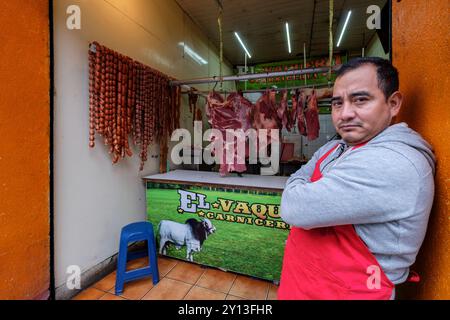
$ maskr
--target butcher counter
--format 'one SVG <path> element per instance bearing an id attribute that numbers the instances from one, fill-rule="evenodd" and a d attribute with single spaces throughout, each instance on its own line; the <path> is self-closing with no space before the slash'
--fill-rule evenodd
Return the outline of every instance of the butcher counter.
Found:
<path id="1" fill-rule="evenodd" d="M 281 195 L 288 177 L 251 175 L 220 177 L 218 173 L 182 170 L 175 170 L 164 174 L 158 174 L 145 177 L 148 220 L 153 224 L 158 242 L 158 248 L 163 255 L 225 270 L 277 282 L 280 277 L 285 242 L 290 228 L 280 217 L 280 207 Z M 167 221 L 160 225 L 161 220 Z"/>

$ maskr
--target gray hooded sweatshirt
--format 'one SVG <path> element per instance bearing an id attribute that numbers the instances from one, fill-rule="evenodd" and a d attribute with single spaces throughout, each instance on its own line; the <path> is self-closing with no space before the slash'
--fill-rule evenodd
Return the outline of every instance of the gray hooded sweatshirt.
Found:
<path id="1" fill-rule="evenodd" d="M 374 255 L 388 278 L 395 284 L 405 282 L 409 273 L 409 268 L 414 262 L 424 239 L 434 196 L 434 181 L 435 159 L 431 146 L 417 133 L 408 127 L 406 123 L 400 123 L 387 128 L 362 147 L 354 150 L 346 145 L 343 140 L 332 141 L 320 148 L 309 162 L 289 178 L 282 196 L 281 207 L 281 218 L 290 225 L 306 229 L 353 224 L 357 233 Z M 321 169 L 323 178 L 315 183 L 310 182 L 316 163 L 326 152 L 333 148 L 337 144 L 343 144 L 322 162 Z"/>

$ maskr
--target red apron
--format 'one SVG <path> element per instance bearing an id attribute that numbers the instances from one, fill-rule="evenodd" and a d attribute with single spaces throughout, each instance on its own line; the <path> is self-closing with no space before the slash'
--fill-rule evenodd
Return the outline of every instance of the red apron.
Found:
<path id="1" fill-rule="evenodd" d="M 394 285 L 387 277 L 374 256 L 357 234 L 353 225 L 346 225 L 306 230 L 292 226 L 287 242 L 284 255 L 280 284 L 278 291 L 278 300 L 334 300 L 338 299 L 367 300 L 387 300 L 391 298 Z M 317 163 L 310 182 L 315 182 L 321 179 L 320 164 L 339 146 L 337 145 L 323 156 Z M 375 276 L 379 276 L 377 281 L 373 281 Z M 364 145 L 352 147 L 353 150 Z"/>

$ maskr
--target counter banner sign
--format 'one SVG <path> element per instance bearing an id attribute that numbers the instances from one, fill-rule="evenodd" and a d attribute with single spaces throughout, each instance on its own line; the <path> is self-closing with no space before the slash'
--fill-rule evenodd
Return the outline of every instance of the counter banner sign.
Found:
<path id="1" fill-rule="evenodd" d="M 287 76 L 272 77 L 257 79 L 253 79 L 246 81 L 237 81 L 236 84 L 237 90 L 259 90 L 269 88 L 275 86 L 281 89 L 287 87 L 305 86 L 305 76 L 307 85 L 311 85 L 328 84 L 328 72 L 324 73 L 320 73 L 303 75 Z M 300 70 L 304 69 L 304 62 L 302 58 L 298 60 L 292 60 L 276 62 L 272 63 L 258 64 L 251 67 L 252 73 L 257 73 L 280 72 L 295 70 Z M 306 64 L 306 68 L 314 68 L 327 67 L 329 59 L 328 57 L 318 57 L 307 59 Z M 339 65 L 346 62 L 347 58 L 345 55 L 335 54 L 333 58 L 333 65 Z M 334 82 L 336 77 L 333 73 L 330 81 Z"/>
<path id="2" fill-rule="evenodd" d="M 229 189 L 216 186 L 202 186 L 147 182 L 147 208 L 148 220 L 153 224 L 157 241 L 157 248 L 160 254 L 234 272 L 269 280 L 278 281 L 280 276 L 285 243 L 289 232 L 290 226 L 281 220 L 280 215 L 281 192 L 272 192 L 263 190 L 237 189 Z"/>
<path id="3" fill-rule="evenodd" d="M 288 225 L 280 220 L 274 220 L 280 218 L 278 213 L 279 209 L 279 205 L 275 204 L 254 203 L 250 204 L 249 202 L 230 199 L 234 197 L 218 198 L 216 202 L 212 204 L 205 202 L 206 196 L 205 194 L 187 191 L 181 189 L 177 190 L 180 197 L 180 205 L 178 211 L 180 214 L 187 213 L 192 213 L 197 215 L 200 217 L 204 217 L 211 219 L 236 223 L 240 223 L 253 224 L 257 226 L 265 226 L 283 229 L 288 229 Z M 210 212 L 211 206 L 215 209 L 219 210 L 219 212 Z M 199 203 L 195 205 L 194 200 Z M 272 220 L 267 217 L 275 218 Z"/>

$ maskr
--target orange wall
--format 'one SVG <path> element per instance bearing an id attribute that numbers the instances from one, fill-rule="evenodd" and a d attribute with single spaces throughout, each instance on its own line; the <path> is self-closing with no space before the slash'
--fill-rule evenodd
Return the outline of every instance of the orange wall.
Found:
<path id="1" fill-rule="evenodd" d="M 49 93 L 50 78 L 49 69 L 49 33 L 48 0 L 31 0 L 11 1 L 1 1 L 0 20 L 0 146 L 0 299 L 42 299 L 48 297 L 49 281 L 49 132 L 50 128 Z"/>
<path id="2" fill-rule="evenodd" d="M 405 284 L 399 288 L 399 297 L 418 299 L 450 299 L 450 221 L 449 217 L 450 189 L 450 93 L 448 73 L 449 53 L 448 20 L 448 0 L 410 1 L 393 1 L 393 37 L 392 41 L 393 53 L 393 62 L 399 70 L 400 74 L 401 90 L 407 98 L 400 115 L 399 120 L 407 122 L 411 127 L 421 133 L 434 147 L 438 162 L 436 178 L 436 194 L 426 239 L 417 259 L 414 269 L 420 273 L 422 280 L 420 284 Z"/>

